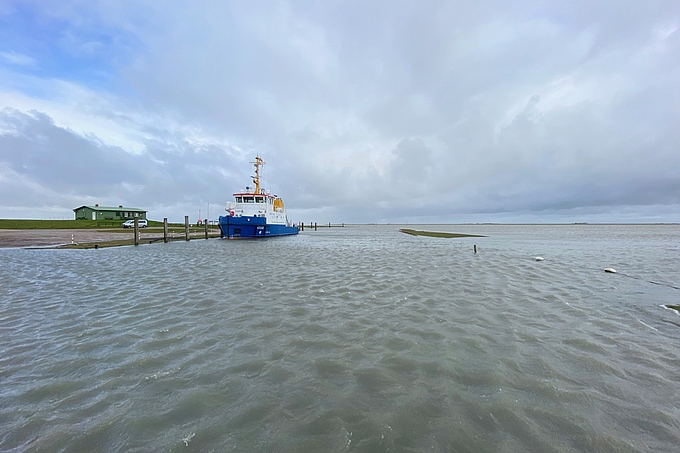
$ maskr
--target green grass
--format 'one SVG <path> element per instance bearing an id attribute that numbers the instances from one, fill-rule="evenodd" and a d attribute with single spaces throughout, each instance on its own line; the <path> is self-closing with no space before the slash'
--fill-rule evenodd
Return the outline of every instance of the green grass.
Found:
<path id="1" fill-rule="evenodd" d="M 410 229 L 400 229 L 399 231 L 403 233 L 415 236 L 440 237 L 438 238 L 450 238 L 473 237 L 486 237 L 481 235 L 470 234 L 454 233 L 438 232 L 422 231 Z"/>
<path id="2" fill-rule="evenodd" d="M 88 229 L 111 228 L 121 228 L 122 220 L 107 220 L 103 221 L 83 220 L 45 220 L 23 219 L 0 219 L 0 229 Z M 163 227 L 163 222 L 148 220 L 148 227 Z M 185 227 L 181 224 L 168 224 L 174 228 Z"/>

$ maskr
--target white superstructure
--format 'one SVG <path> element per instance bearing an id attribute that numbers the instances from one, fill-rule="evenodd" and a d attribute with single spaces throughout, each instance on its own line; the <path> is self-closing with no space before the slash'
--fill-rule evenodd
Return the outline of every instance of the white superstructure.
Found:
<path id="1" fill-rule="evenodd" d="M 266 218 L 266 223 L 270 225 L 283 225 L 292 226 L 287 217 L 283 200 L 276 195 L 272 195 L 269 191 L 260 187 L 260 168 L 265 162 L 257 155 L 255 162 L 250 162 L 255 165 L 255 170 L 256 174 L 253 178 L 254 188 L 248 187 L 243 192 L 233 193 L 234 201 L 227 203 L 226 209 L 231 217 L 262 217 Z"/>

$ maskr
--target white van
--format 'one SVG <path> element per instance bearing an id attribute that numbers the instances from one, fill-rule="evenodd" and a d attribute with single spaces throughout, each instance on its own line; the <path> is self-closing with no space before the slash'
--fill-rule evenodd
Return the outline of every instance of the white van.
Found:
<path id="1" fill-rule="evenodd" d="M 130 219 L 121 224 L 124 229 L 125 228 L 134 228 L 134 219 Z M 147 220 L 145 219 L 138 219 L 138 224 L 139 228 L 143 228 L 147 227 Z"/>

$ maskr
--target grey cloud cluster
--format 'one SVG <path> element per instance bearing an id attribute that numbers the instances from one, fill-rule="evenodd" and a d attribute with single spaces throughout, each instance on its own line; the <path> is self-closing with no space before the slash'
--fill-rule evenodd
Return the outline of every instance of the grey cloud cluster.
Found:
<path id="1" fill-rule="evenodd" d="M 2 165 L 0 169 L 0 190 L 3 194 L 2 207 L 23 207 L 28 215 L 46 207 L 59 206 L 67 210 L 85 204 L 141 206 L 156 212 L 157 217 L 168 216 L 177 222 L 186 214 L 191 214 L 212 200 L 225 200 L 224 186 L 236 184 L 240 175 L 231 171 L 235 166 L 227 150 L 210 145 L 204 146 L 191 145 L 180 136 L 171 140 L 166 136 L 161 143 L 150 139 L 143 154 L 132 154 L 120 148 L 104 144 L 95 137 L 84 137 L 70 130 L 57 126 L 49 116 L 33 111 L 28 114 L 6 108 L 0 112 L 0 126 L 5 132 L 0 135 L 0 148 L 2 152 Z"/>
<path id="2" fill-rule="evenodd" d="M 3 120 L 22 132 L 0 135 L 3 167 L 44 188 L 83 199 L 95 196 L 154 206 L 160 211 L 227 201 L 230 192 L 248 182 L 249 161 L 256 152 L 265 156 L 267 182 L 285 197 L 292 214 L 321 221 L 350 222 L 435 220 L 440 221 L 478 221 L 513 220 L 680 221 L 680 131 L 680 5 L 674 1 L 498 1 L 478 2 L 446 1 L 334 2 L 195 2 L 141 3 L 127 10 L 124 3 L 89 5 L 87 13 L 107 22 L 107 29 L 122 28 L 143 46 L 116 75 L 125 90 L 116 94 L 124 104 L 134 92 L 134 105 L 158 118 L 169 116 L 210 136 L 227 136 L 232 146 L 199 145 L 162 124 L 145 128 L 144 153 L 134 154 L 54 125 L 45 114 L 4 111 Z M 86 173 L 78 180 L 63 176 Z"/>

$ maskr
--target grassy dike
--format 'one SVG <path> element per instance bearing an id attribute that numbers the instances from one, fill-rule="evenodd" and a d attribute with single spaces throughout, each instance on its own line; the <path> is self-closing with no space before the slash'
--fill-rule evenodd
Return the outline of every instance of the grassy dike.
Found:
<path id="1" fill-rule="evenodd" d="M 415 236 L 422 236 L 444 238 L 451 238 L 474 237 L 487 237 L 482 235 L 468 234 L 458 233 L 436 232 L 424 231 L 409 229 L 400 229 L 399 231 L 403 233 Z"/>

